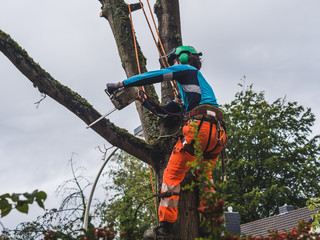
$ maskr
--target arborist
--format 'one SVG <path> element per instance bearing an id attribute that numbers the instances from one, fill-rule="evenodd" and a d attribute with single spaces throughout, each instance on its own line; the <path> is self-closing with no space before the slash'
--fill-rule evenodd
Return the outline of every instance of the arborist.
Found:
<path id="1" fill-rule="evenodd" d="M 203 161 L 208 161 L 210 165 L 210 170 L 205 173 L 212 182 L 211 172 L 223 148 L 226 141 L 226 135 L 223 123 L 223 116 L 218 104 L 213 90 L 199 70 L 202 64 L 200 57 L 203 53 L 198 53 L 192 46 L 179 46 L 166 54 L 170 67 L 137 75 L 118 83 L 108 83 L 106 90 L 111 94 L 120 88 L 126 88 L 136 86 L 142 86 L 165 81 L 176 81 L 181 95 L 182 103 L 176 99 L 163 106 L 159 106 L 154 102 L 140 94 L 140 99 L 146 107 L 157 115 L 168 116 L 171 114 L 183 114 L 185 121 L 183 128 L 183 137 L 179 138 L 173 150 L 166 168 L 164 171 L 161 193 L 171 192 L 172 194 L 161 198 L 158 212 L 160 224 L 153 230 L 147 230 L 144 234 L 145 239 L 155 239 L 155 234 L 158 236 L 167 236 L 171 234 L 173 230 L 172 224 L 177 220 L 180 185 L 190 167 L 186 163 L 195 161 L 194 150 L 194 134 L 196 129 L 199 132 L 198 137 L 200 141 L 201 150 L 205 153 Z"/>

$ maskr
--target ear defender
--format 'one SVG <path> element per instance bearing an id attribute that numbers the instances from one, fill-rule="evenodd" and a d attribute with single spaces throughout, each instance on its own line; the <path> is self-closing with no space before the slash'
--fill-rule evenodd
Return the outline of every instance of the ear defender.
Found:
<path id="1" fill-rule="evenodd" d="M 179 60 L 181 64 L 187 64 L 188 62 L 188 54 L 186 53 L 181 53 L 179 57 Z"/>
<path id="2" fill-rule="evenodd" d="M 177 57 L 181 64 L 188 64 L 189 58 L 189 54 L 193 54 L 195 55 L 202 56 L 202 54 L 200 51 L 199 53 L 191 46 L 180 46 L 176 48 L 174 48 L 169 51 L 163 56 L 159 58 L 161 64 L 163 65 L 162 61 L 164 60 L 162 59 L 167 57 L 169 65 L 172 66 L 175 59 L 176 59 Z M 163 67 L 165 67 L 164 65 Z"/>

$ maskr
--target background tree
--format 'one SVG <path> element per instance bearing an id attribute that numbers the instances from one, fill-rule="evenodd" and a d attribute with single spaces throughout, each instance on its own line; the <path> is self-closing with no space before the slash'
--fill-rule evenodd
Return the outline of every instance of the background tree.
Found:
<path id="1" fill-rule="evenodd" d="M 90 222 L 87 232 L 83 227 L 83 222 L 87 201 L 84 191 L 91 185 L 88 180 L 84 175 L 86 170 L 82 167 L 75 168 L 73 157 L 74 153 L 70 161 L 70 165 L 73 178 L 63 182 L 57 189 L 57 196 L 61 196 L 63 199 L 59 207 L 51 209 L 46 209 L 45 214 L 38 216 L 36 220 L 33 221 L 20 223 L 14 230 L 10 230 L 6 229 L 1 236 L 11 237 L 13 239 L 25 240 L 34 239 L 66 239 L 70 240 L 75 239 L 85 239 L 84 237 L 94 240 L 99 239 L 114 239 L 115 234 L 112 222 L 105 222 L 101 223 L 97 218 L 94 222 Z"/>
<path id="2" fill-rule="evenodd" d="M 320 135 L 312 136 L 311 128 L 315 121 L 315 117 L 310 108 L 306 109 L 295 102 L 287 102 L 285 98 L 280 98 L 269 104 L 265 99 L 264 92 L 256 93 L 251 86 L 247 87 L 240 85 L 243 89 L 235 95 L 235 100 L 224 106 L 227 119 L 229 139 L 227 149 L 228 157 L 227 168 L 227 182 L 221 185 L 218 190 L 226 196 L 227 204 L 233 206 L 235 211 L 239 211 L 242 223 L 248 222 L 276 214 L 280 205 L 291 204 L 295 207 L 305 207 L 307 199 L 317 196 L 320 190 L 320 167 L 319 156 L 320 150 L 319 141 Z M 216 171 L 216 180 L 221 178 L 221 173 Z"/>
<path id="3" fill-rule="evenodd" d="M 137 138 L 105 119 L 93 126 L 93 130 L 105 139 L 111 144 L 123 150 L 142 161 L 151 165 L 155 171 L 158 180 L 157 184 L 161 184 L 162 174 L 170 155 L 173 144 L 171 139 L 158 139 L 159 134 L 172 134 L 178 129 L 179 121 L 160 121 L 158 124 L 158 119 L 145 110 L 141 106 L 137 101 L 137 106 L 146 141 Z M 42 93 L 49 96 L 64 106 L 86 123 L 89 124 L 102 115 L 89 103 L 77 93 L 73 91 L 59 82 L 37 64 L 33 60 L 9 35 L 0 30 L 0 50 L 33 84 Z M 133 34 L 129 17 L 129 9 L 127 4 L 122 0 L 100 0 L 102 7 L 101 17 L 107 18 L 112 30 L 116 43 L 121 61 L 127 77 L 138 74 L 138 69 L 134 52 Z M 180 24 L 179 0 L 159 0 L 154 4 L 155 12 L 158 18 L 158 27 L 161 40 L 166 51 L 182 44 Z M 181 196 L 180 213 L 177 223 L 175 225 L 175 231 L 180 239 L 193 239 L 198 235 L 199 225 L 198 213 L 196 209 L 197 203 L 197 197 L 195 193 L 190 191 L 184 191 Z M 164 83 L 161 90 L 161 102 L 166 102 L 174 97 L 170 84 Z M 138 44 L 137 43 L 141 72 L 146 72 L 146 62 L 144 57 Z M 155 99 L 159 99 L 152 85 L 146 88 L 146 92 Z M 132 5 L 132 10 L 139 9 L 139 5 Z M 189 173 L 186 180 L 190 182 L 192 178 Z"/>
<path id="4" fill-rule="evenodd" d="M 9 234 L 13 236 L 14 239 L 44 239 L 44 236 L 59 232 L 57 236 L 59 236 L 63 239 L 74 239 L 81 234 L 82 234 L 83 218 L 86 206 L 86 198 L 84 194 L 85 189 L 90 186 L 89 182 L 84 176 L 84 168 L 74 168 L 73 155 L 70 161 L 70 165 L 73 177 L 72 179 L 64 181 L 57 189 L 57 196 L 61 196 L 63 199 L 60 205 L 60 207 L 52 209 L 46 209 L 46 213 L 39 217 L 34 221 L 21 223 L 15 229 L 10 231 Z"/>
<path id="5" fill-rule="evenodd" d="M 308 209 L 312 212 L 311 219 L 313 220 L 312 225 L 311 223 L 312 230 L 317 231 L 320 227 L 320 199 L 319 197 L 315 197 L 308 200 L 307 203 Z"/>
<path id="6" fill-rule="evenodd" d="M 101 222 L 112 222 L 122 238 L 125 239 L 142 239 L 144 231 L 157 224 L 157 215 L 155 209 L 154 198 L 150 198 L 152 195 L 152 188 L 150 182 L 150 173 L 147 165 L 139 160 L 124 152 L 122 152 L 113 157 L 113 162 L 110 164 L 115 164 L 115 167 L 106 173 L 110 178 L 111 181 L 107 185 L 105 189 L 109 197 L 103 202 L 95 206 L 96 211 L 95 215 L 99 218 Z"/>

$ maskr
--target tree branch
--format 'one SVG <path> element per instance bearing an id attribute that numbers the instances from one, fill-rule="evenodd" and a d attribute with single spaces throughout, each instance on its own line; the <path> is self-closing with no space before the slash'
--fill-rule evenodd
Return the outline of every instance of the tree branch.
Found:
<path id="1" fill-rule="evenodd" d="M 41 99 L 33 104 L 36 104 L 36 108 L 38 108 L 41 102 L 46 98 L 46 94 L 42 93 L 41 94 Z"/>
<path id="2" fill-rule="evenodd" d="M 94 109 L 92 105 L 88 103 L 86 99 L 82 98 L 79 94 L 73 91 L 56 80 L 36 63 L 34 61 L 8 34 L 0 30 L 0 50 L 17 68 L 24 75 L 38 88 L 40 92 L 49 96 L 68 109 L 87 124 L 89 124 L 101 116 L 99 112 Z M 127 131 L 116 126 L 107 119 L 103 119 L 91 128 L 111 144 L 123 150 L 147 163 L 151 163 L 152 155 L 156 148 L 153 148 L 144 141 L 128 133 Z"/>

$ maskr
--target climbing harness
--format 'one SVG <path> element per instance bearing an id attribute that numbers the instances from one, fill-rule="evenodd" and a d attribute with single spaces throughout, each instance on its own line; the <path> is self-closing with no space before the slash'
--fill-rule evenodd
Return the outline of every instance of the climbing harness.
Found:
<path id="1" fill-rule="evenodd" d="M 223 146 L 221 153 L 222 167 L 222 172 L 225 181 L 225 162 L 224 158 L 227 141 L 224 143 L 223 137 L 223 133 L 227 134 L 226 133 L 226 126 L 223 120 L 223 116 L 221 111 L 217 108 L 212 106 L 206 105 L 201 105 L 190 111 L 186 116 L 186 122 L 199 121 L 200 119 L 200 123 L 198 125 L 197 132 L 199 132 L 204 121 L 210 122 L 210 127 L 208 139 L 207 144 L 203 152 L 203 157 L 206 159 L 213 159 L 220 155 L 220 153 L 214 153 L 218 146 Z M 194 138 L 189 144 L 183 136 L 181 138 L 183 146 L 183 149 L 191 155 L 194 156 L 195 147 L 194 146 L 195 142 Z M 208 150 L 210 144 L 213 125 L 215 125 L 217 129 L 216 134 L 216 139 L 217 143 L 213 149 L 209 151 Z"/>

